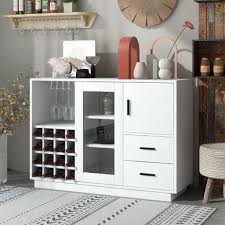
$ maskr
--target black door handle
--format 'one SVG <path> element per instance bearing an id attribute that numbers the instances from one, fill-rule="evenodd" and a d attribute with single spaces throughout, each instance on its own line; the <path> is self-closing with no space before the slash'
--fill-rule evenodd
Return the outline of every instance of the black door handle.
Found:
<path id="1" fill-rule="evenodd" d="M 152 151 L 156 151 L 156 148 L 142 147 L 139 148 L 142 150 L 147 150 Z"/>
<path id="2" fill-rule="evenodd" d="M 130 116 L 130 100 L 127 100 L 127 115 Z"/>
<path id="3" fill-rule="evenodd" d="M 156 174 L 142 173 L 139 174 L 142 176 L 147 176 L 152 177 L 156 177 Z"/>

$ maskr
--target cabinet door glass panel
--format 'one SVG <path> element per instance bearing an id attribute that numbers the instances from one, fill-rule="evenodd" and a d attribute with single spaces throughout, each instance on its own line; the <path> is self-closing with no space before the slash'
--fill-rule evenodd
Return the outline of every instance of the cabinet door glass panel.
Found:
<path id="1" fill-rule="evenodd" d="M 114 175 L 114 93 L 110 92 L 84 92 L 83 95 L 84 128 L 83 132 L 83 169 L 85 173 L 105 174 L 110 175 Z"/>

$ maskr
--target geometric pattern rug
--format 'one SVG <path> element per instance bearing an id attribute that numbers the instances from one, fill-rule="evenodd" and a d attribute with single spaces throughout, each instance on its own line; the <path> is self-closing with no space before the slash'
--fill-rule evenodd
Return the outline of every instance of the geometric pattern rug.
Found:
<path id="1" fill-rule="evenodd" d="M 216 210 L 215 208 L 205 207 L 195 206 L 176 204 L 174 204 L 170 206 L 159 215 L 155 218 L 148 222 L 146 225 L 175 225 L 179 224 L 186 225 L 201 225 L 205 223 L 209 218 Z"/>
<path id="2" fill-rule="evenodd" d="M 215 210 L 207 207 L 197 207 L 185 206 L 178 204 L 172 204 L 168 203 L 115 197 L 91 194 L 87 194 L 68 192 L 19 187 L 7 186 L 0 186 L 0 225 L 162 225 L 189 224 L 198 225 L 202 225 Z M 192 216 L 192 221 L 186 220 Z"/>

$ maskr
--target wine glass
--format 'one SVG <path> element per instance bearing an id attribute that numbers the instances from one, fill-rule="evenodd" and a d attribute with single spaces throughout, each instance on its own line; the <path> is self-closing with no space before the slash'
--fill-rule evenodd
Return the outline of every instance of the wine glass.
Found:
<path id="1" fill-rule="evenodd" d="M 69 81 L 67 84 L 67 102 L 64 106 L 64 110 L 63 115 L 64 120 L 74 120 L 74 107 L 71 103 L 70 100 L 71 84 Z"/>
<path id="2" fill-rule="evenodd" d="M 52 120 L 60 120 L 61 118 L 61 108 L 58 101 L 58 97 L 59 85 L 58 87 L 59 83 L 57 81 L 56 84 L 55 89 L 53 86 L 53 82 L 51 82 L 50 89 L 50 90 L 54 92 L 54 103 L 51 105 L 50 110 L 50 115 Z"/>

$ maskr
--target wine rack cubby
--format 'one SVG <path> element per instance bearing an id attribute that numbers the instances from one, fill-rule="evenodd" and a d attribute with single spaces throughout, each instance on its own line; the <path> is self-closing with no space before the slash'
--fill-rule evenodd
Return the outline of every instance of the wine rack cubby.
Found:
<path id="1" fill-rule="evenodd" d="M 76 162 L 75 139 L 75 130 L 71 129 L 72 123 L 68 129 L 65 129 L 65 127 L 63 124 L 61 129 L 57 123 L 54 127 L 54 124 L 49 125 L 45 124 L 43 125 L 38 125 L 34 126 L 33 130 L 32 145 L 32 179 L 40 179 L 58 181 L 75 181 Z"/>

